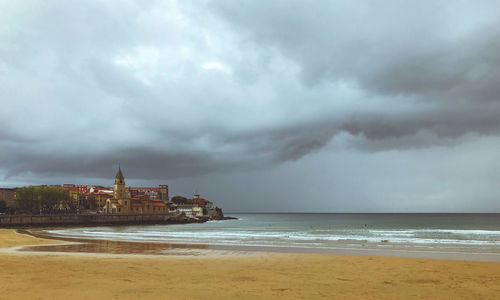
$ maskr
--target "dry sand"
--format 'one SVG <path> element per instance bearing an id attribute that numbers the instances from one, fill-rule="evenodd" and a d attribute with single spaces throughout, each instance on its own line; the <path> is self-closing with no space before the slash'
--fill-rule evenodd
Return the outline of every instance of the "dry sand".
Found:
<path id="1" fill-rule="evenodd" d="M 488 262 L 451 261 L 411 258 L 352 256 L 321 254 L 261 254 L 250 256 L 220 256 L 186 257 L 104 255 L 23 254 L 3 251 L 0 255 L 0 299 L 357 299 L 397 299 L 420 298 L 445 299 L 500 299 L 500 263 Z M 44 240 L 0 229 L 0 247 L 40 244 L 54 244 L 53 240 Z"/>

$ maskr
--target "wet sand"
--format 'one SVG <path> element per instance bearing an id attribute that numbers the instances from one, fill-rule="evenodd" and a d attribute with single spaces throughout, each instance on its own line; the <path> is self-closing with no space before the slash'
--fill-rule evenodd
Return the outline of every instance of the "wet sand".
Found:
<path id="1" fill-rule="evenodd" d="M 500 263 L 425 259 L 319 254 L 245 253 L 234 252 L 230 255 L 210 254 L 199 256 L 169 255 L 79 254 L 66 255 L 50 252 L 23 252 L 5 251 L 6 247 L 26 245 L 54 244 L 60 242 L 19 234 L 12 230 L 0 230 L 0 247 L 4 248 L 0 254 L 0 299 L 106 299 L 110 298 L 129 299 L 340 299 L 402 299 L 413 298 L 466 299 L 496 299 L 500 293 Z"/>

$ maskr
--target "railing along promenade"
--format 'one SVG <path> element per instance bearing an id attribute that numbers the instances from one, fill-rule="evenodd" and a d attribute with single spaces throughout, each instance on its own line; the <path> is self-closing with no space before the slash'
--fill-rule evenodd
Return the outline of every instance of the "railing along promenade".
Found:
<path id="1" fill-rule="evenodd" d="M 40 215 L 0 215 L 0 228 L 19 227 L 40 227 L 63 226 L 79 225 L 88 226 L 119 225 L 161 224 L 166 224 L 189 223 L 196 222 L 196 220 L 177 213 L 165 213 L 163 214 L 62 214 Z"/>

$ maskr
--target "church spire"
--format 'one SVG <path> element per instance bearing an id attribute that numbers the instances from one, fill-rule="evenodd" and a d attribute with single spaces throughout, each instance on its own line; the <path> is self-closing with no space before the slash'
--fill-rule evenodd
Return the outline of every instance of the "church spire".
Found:
<path id="1" fill-rule="evenodd" d="M 121 170 L 121 168 L 119 165 L 119 169 L 115 177 L 115 183 L 116 181 L 123 182 L 124 182 L 124 177 Z"/>
<path id="2" fill-rule="evenodd" d="M 125 182 L 124 177 L 121 170 L 121 168 L 120 166 L 115 177 L 114 186 L 114 192 L 113 194 L 115 199 L 124 199 L 125 197 Z"/>

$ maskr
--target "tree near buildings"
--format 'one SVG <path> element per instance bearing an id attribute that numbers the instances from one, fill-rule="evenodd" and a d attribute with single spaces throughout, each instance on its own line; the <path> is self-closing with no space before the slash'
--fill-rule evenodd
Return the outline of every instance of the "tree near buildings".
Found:
<path id="1" fill-rule="evenodd" d="M 51 213 L 62 210 L 71 210 L 69 195 L 68 191 L 56 187 L 38 186 L 30 186 L 17 189 L 16 194 L 16 209 L 21 212 L 34 214 L 41 213 Z"/>
<path id="2" fill-rule="evenodd" d="M 36 198 L 35 193 L 35 187 L 31 186 L 27 187 L 19 188 L 16 191 L 16 210 L 21 212 L 28 213 L 32 213 L 36 210 L 39 210 L 39 204 Z"/>
<path id="3" fill-rule="evenodd" d="M 186 204 L 188 201 L 188 199 L 182 196 L 175 196 L 171 198 L 171 202 L 172 202 L 176 204 Z"/>
<path id="4" fill-rule="evenodd" d="M 7 210 L 7 206 L 6 201 L 2 200 L 0 200 L 0 213 L 5 213 Z"/>

